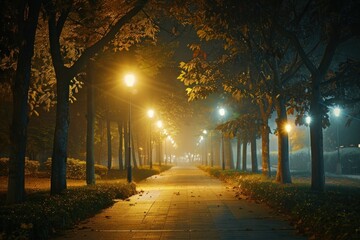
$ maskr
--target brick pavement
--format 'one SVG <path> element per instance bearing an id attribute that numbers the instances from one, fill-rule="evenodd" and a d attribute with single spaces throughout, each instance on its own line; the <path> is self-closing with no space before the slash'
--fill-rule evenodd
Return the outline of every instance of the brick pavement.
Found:
<path id="1" fill-rule="evenodd" d="M 296 231 L 283 219 L 266 206 L 248 200 L 236 198 L 233 189 L 217 179 L 209 176 L 198 168 L 188 167 L 174 167 L 168 171 L 139 183 L 137 189 L 142 190 L 140 194 L 133 196 L 126 201 L 119 200 L 111 207 L 91 218 L 82 222 L 73 229 L 66 231 L 58 238 L 65 239 L 109 240 L 122 239 L 255 239 L 274 240 L 307 239 L 302 236 L 296 235 Z"/>

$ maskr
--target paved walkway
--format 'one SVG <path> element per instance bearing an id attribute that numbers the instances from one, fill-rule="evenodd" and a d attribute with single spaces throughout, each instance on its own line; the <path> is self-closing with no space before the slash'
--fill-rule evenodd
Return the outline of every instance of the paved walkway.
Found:
<path id="1" fill-rule="evenodd" d="M 246 200 L 237 198 L 232 188 L 194 167 L 173 167 L 172 169 L 157 176 L 152 177 L 138 184 L 138 190 L 143 190 L 140 194 L 133 196 L 127 201 L 119 201 L 110 208 L 83 222 L 73 229 L 65 232 L 61 239 L 85 239 L 89 240 L 114 239 L 262 239 L 266 240 L 293 239 L 307 239 L 303 236 L 298 236 L 293 228 L 287 223 L 265 206 Z"/>

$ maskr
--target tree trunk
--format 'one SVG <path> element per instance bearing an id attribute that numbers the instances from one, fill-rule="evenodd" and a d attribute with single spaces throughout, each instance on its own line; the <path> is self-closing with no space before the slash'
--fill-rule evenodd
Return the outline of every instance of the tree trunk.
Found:
<path id="1" fill-rule="evenodd" d="M 285 100 L 283 96 L 279 95 L 276 101 L 276 108 L 278 117 L 276 121 L 277 125 L 278 133 L 278 166 L 276 178 L 276 181 L 282 183 L 291 183 L 291 177 L 289 165 L 289 141 L 288 134 L 285 129 L 285 125 L 287 124 L 287 115 L 286 111 Z"/>
<path id="2" fill-rule="evenodd" d="M 128 162 L 127 156 L 129 156 L 129 139 L 128 135 L 129 133 L 128 126 L 128 122 L 127 125 L 124 129 L 124 141 L 125 157 L 125 169 L 127 169 L 129 165 L 130 162 L 131 164 L 131 160 L 129 161 Z"/>
<path id="3" fill-rule="evenodd" d="M 267 122 L 263 125 L 261 130 L 262 138 L 262 173 L 264 176 L 271 177 L 270 155 L 269 146 L 269 139 L 270 129 Z"/>
<path id="4" fill-rule="evenodd" d="M 103 133 L 104 135 L 103 130 L 103 122 L 101 118 L 99 119 L 100 131 L 100 143 L 99 152 L 98 159 L 97 163 L 99 164 L 103 164 L 102 160 L 103 154 Z"/>
<path id="5" fill-rule="evenodd" d="M 133 134 L 132 132 L 131 137 L 132 155 L 133 164 L 134 168 L 138 168 L 138 167 L 135 151 L 135 146 Z"/>
<path id="6" fill-rule="evenodd" d="M 157 147 L 158 148 L 157 151 L 157 156 L 159 164 L 160 167 L 161 165 L 162 159 L 162 155 L 161 151 L 162 151 L 161 143 L 162 145 L 161 140 L 159 136 L 159 139 Z"/>
<path id="7" fill-rule="evenodd" d="M 210 166 L 213 167 L 214 165 L 214 157 L 213 159 L 214 154 L 213 143 L 213 139 L 212 132 L 210 132 Z"/>
<path id="8" fill-rule="evenodd" d="M 107 126 L 107 157 L 108 161 L 107 162 L 108 170 L 111 170 L 112 164 L 112 149 L 111 132 L 111 123 L 107 112 L 106 126 Z"/>
<path id="9" fill-rule="evenodd" d="M 242 151 L 243 149 L 242 154 L 243 154 L 242 159 L 242 169 L 243 171 L 247 171 L 247 142 L 245 141 L 243 141 L 243 146 Z"/>
<path id="10" fill-rule="evenodd" d="M 325 185 L 324 163 L 323 154 L 323 144 L 322 121 L 323 115 L 321 107 L 321 103 L 320 80 L 314 76 L 312 79 L 312 85 L 313 90 L 312 95 L 310 110 L 312 119 L 310 126 L 311 149 L 312 165 L 312 170 L 311 175 L 312 173 L 311 184 L 311 189 L 315 191 L 324 191 Z"/>
<path id="11" fill-rule="evenodd" d="M 251 140 L 251 155 L 252 171 L 253 173 L 257 173 L 258 171 L 257 153 L 256 148 L 257 148 L 256 143 L 256 137 L 255 133 L 252 133 Z"/>
<path id="12" fill-rule="evenodd" d="M 23 40 L 20 46 L 16 73 L 12 90 L 13 96 L 13 110 L 10 136 L 11 146 L 9 162 L 8 189 L 6 202 L 9 204 L 18 203 L 24 201 L 25 191 L 25 159 L 27 135 L 28 115 L 28 94 L 31 72 L 31 61 L 34 50 L 34 43 L 41 3 L 41 0 L 35 0 L 33 1 L 22 1 L 18 7 L 18 10 L 20 15 L 18 24 L 19 32 L 19 38 Z M 28 3 L 28 8 L 26 8 L 26 3 Z M 26 14 L 28 10 L 28 16 Z"/>
<path id="13" fill-rule="evenodd" d="M 70 82 L 68 77 L 64 74 L 58 74 L 62 71 L 57 71 L 57 95 L 56 118 L 56 122 L 54 140 L 53 153 L 52 157 L 51 180 L 51 195 L 59 194 L 67 188 L 66 181 L 66 172 L 67 150 L 68 137 L 69 119 L 69 86 Z"/>
<path id="14" fill-rule="evenodd" d="M 226 163 L 229 167 L 229 169 L 234 169 L 233 158 L 231 142 L 231 139 L 228 137 L 227 136 L 225 140 L 226 144 L 225 143 L 226 149 L 225 147 L 226 151 Z"/>
<path id="15" fill-rule="evenodd" d="M 240 170 L 241 158 L 241 137 L 239 133 L 237 136 L 237 157 L 236 166 L 236 170 Z"/>
<path id="16" fill-rule="evenodd" d="M 221 160 L 222 170 L 225 170 L 226 169 L 225 150 L 225 141 L 223 132 L 221 132 Z"/>
<path id="17" fill-rule="evenodd" d="M 139 142 L 139 138 L 138 134 L 134 135 L 136 136 L 135 140 L 136 139 L 137 150 L 139 163 L 139 166 L 142 166 L 144 161 L 144 159 L 142 157 L 142 151 L 144 150 L 141 150 Z"/>
<path id="18" fill-rule="evenodd" d="M 119 170 L 124 170 L 123 157 L 123 141 L 124 137 L 123 132 L 123 125 L 121 121 L 116 122 L 118 123 L 119 140 L 118 158 L 119 162 Z"/>
<path id="19" fill-rule="evenodd" d="M 93 76 L 92 69 L 91 66 L 88 70 L 87 87 L 87 127 L 86 150 L 86 179 L 87 185 L 90 185 L 95 184 L 95 168 L 94 163 L 95 165 L 94 154 L 94 122 L 95 118 L 94 99 L 94 95 Z"/>

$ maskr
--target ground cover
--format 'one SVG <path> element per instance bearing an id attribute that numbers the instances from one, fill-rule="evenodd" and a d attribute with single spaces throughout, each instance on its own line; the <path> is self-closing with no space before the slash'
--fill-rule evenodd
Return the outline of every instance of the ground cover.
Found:
<path id="1" fill-rule="evenodd" d="M 359 216 L 360 210 L 360 180 L 335 177 L 328 177 L 326 182 L 329 182 L 324 193 L 315 193 L 310 190 L 310 179 L 301 173 L 299 177 L 293 176 L 293 184 L 288 184 L 284 185 L 276 183 L 273 178 L 268 179 L 259 174 L 253 174 L 231 170 L 227 170 L 223 171 L 217 168 L 201 167 L 200 168 L 212 175 L 233 185 L 235 190 L 236 197 L 241 198 L 242 195 L 248 196 L 250 199 L 268 204 L 282 214 L 290 217 L 292 223 L 300 232 L 310 236 L 310 239 L 360 239 L 360 220 Z"/>
<path id="2" fill-rule="evenodd" d="M 12 205 L 5 205 L 7 178 L 3 176 L 0 179 L 0 239 L 47 239 L 62 229 L 71 227 L 79 221 L 92 216 L 101 210 L 110 206 L 118 199 L 123 201 L 137 192 L 135 183 L 128 184 L 125 179 L 126 175 L 126 171 L 110 170 L 109 174 L 98 180 L 96 185 L 90 186 L 86 186 L 85 180 L 67 180 L 68 188 L 63 194 L 55 196 L 49 196 L 50 182 L 49 178 L 29 176 L 26 176 L 26 190 L 27 194 L 25 203 Z M 170 168 L 171 166 L 155 166 L 152 170 L 145 168 L 133 169 L 133 176 L 135 181 L 140 181 L 152 175 L 157 174 Z"/>

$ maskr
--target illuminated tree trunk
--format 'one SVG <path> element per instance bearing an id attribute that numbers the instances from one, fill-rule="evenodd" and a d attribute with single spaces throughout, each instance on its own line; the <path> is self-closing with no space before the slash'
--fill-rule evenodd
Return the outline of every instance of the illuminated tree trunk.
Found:
<path id="1" fill-rule="evenodd" d="M 233 158 L 231 146 L 231 139 L 229 137 L 225 137 L 224 140 L 225 153 L 226 165 L 227 165 L 229 169 L 234 169 L 233 160 Z"/>
<path id="2" fill-rule="evenodd" d="M 94 95 L 93 76 L 94 78 L 91 68 L 88 69 L 87 88 L 87 127 L 86 150 L 86 181 L 88 185 L 95 184 L 95 168 L 94 163 L 95 165 L 94 154 L 94 122 L 95 118 L 94 99 Z"/>
<path id="3" fill-rule="evenodd" d="M 242 169 L 243 171 L 247 171 L 247 142 L 245 141 L 243 141 L 242 156 L 243 154 L 242 159 Z"/>
<path id="4" fill-rule="evenodd" d="M 107 111 L 106 118 L 107 136 L 107 160 L 108 158 L 107 164 L 108 170 L 111 170 L 112 164 L 112 149 L 111 132 L 111 124 Z"/>
<path id="5" fill-rule="evenodd" d="M 123 157 L 123 141 L 124 137 L 123 132 L 123 125 L 121 121 L 119 121 L 117 122 L 118 126 L 119 139 L 119 143 L 118 155 L 119 165 L 119 170 L 124 170 Z"/>
<path id="6" fill-rule="evenodd" d="M 124 127 L 124 142 L 125 156 L 130 156 L 129 155 L 129 142 L 128 133 L 129 135 L 128 130 L 128 124 L 127 122 L 127 127 Z M 129 164 L 128 159 L 125 157 L 125 169 L 127 169 Z M 131 159 L 130 162 L 131 164 Z"/>
<path id="7" fill-rule="evenodd" d="M 252 171 L 253 173 L 257 173 L 258 171 L 257 153 L 256 150 L 257 146 L 256 148 L 256 137 L 255 133 L 252 133 L 251 140 L 251 155 Z"/>
<path id="8" fill-rule="evenodd" d="M 132 131 L 131 132 L 131 143 L 132 155 L 132 159 L 134 168 L 138 168 L 138 166 L 136 156 L 135 146 L 134 139 Z"/>
<path id="9" fill-rule="evenodd" d="M 241 158 L 241 137 L 239 133 L 237 136 L 237 157 L 236 166 L 236 170 L 240 170 Z"/>
<path id="10" fill-rule="evenodd" d="M 320 87 L 320 83 L 319 79 L 315 75 L 312 79 L 313 90 L 312 95 L 310 110 L 312 118 L 310 126 L 311 151 L 312 163 L 312 168 L 311 175 L 312 173 L 311 184 L 311 189 L 313 190 L 322 192 L 325 188 L 325 173 L 324 169 L 323 146 L 323 142 L 322 123 L 323 113 L 322 108 L 320 104 L 322 100 L 321 97 Z"/>
<path id="11" fill-rule="evenodd" d="M 25 192 L 25 159 L 27 135 L 28 117 L 28 94 L 31 72 L 31 61 L 34 50 L 34 44 L 35 36 L 41 4 L 41 0 L 34 0 L 32 1 L 19 1 L 18 9 L 17 9 L 20 16 L 17 16 L 19 20 L 18 24 L 19 40 L 22 40 L 19 52 L 16 74 L 13 82 L 14 84 L 12 89 L 13 97 L 13 110 L 10 137 L 11 145 L 9 163 L 8 188 L 6 200 L 8 204 L 19 203 L 24 200 Z"/>
<path id="12" fill-rule="evenodd" d="M 141 167 L 143 164 L 143 160 L 141 154 L 142 156 L 142 151 L 139 146 L 139 138 L 137 134 L 135 135 L 136 137 L 136 141 L 137 149 L 139 164 Z"/>
<path id="13" fill-rule="evenodd" d="M 269 144 L 269 139 L 270 129 L 266 122 L 266 126 L 265 124 L 263 125 L 261 130 L 262 138 L 262 174 L 265 176 L 271 177 L 270 155 Z"/>
<path id="14" fill-rule="evenodd" d="M 269 138 L 270 130 L 268 123 L 271 114 L 273 109 L 273 100 L 271 96 L 267 95 L 266 96 L 266 97 L 258 101 L 259 108 L 262 121 L 261 131 L 262 147 L 262 173 L 264 176 L 271 177 L 270 155 L 270 142 Z"/>
<path id="15" fill-rule="evenodd" d="M 276 120 L 278 132 L 278 166 L 276 178 L 276 181 L 282 183 L 291 183 L 291 177 L 289 165 L 289 145 L 288 134 L 285 130 L 285 126 L 287 123 L 287 116 L 286 111 L 285 100 L 283 96 L 279 95 L 276 101 L 276 109 L 278 116 Z"/>
<path id="16" fill-rule="evenodd" d="M 69 85 L 70 81 L 68 77 L 64 74 L 58 72 L 64 72 L 56 68 L 55 69 L 59 70 L 56 72 L 58 81 L 57 82 L 57 99 L 56 112 L 57 110 L 53 150 L 52 160 L 51 177 L 51 194 L 56 194 L 60 193 L 67 188 L 66 181 L 66 173 L 67 151 L 68 136 L 69 120 Z"/>

